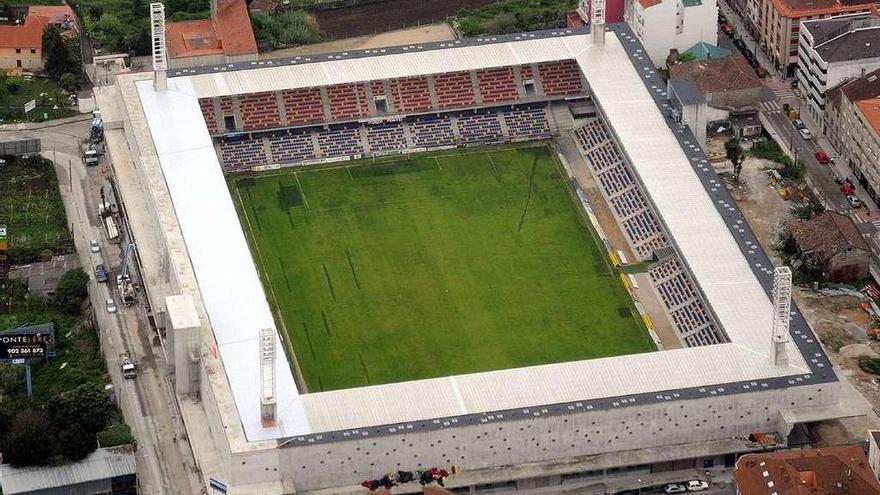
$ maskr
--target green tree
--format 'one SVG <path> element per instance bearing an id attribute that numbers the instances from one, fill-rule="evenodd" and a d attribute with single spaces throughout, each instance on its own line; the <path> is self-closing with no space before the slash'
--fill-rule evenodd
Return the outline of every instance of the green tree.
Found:
<path id="1" fill-rule="evenodd" d="M 33 409 L 24 409 L 19 411 L 11 422 L 0 446 L 2 449 L 4 462 L 17 466 L 45 465 L 49 462 L 53 452 L 54 438 L 56 429 L 45 412 Z"/>
<path id="2" fill-rule="evenodd" d="M 45 57 L 45 68 L 50 77 L 57 81 L 63 74 L 67 73 L 78 72 L 77 62 L 69 47 L 62 36 L 61 28 L 54 24 L 50 24 L 44 29 L 42 43 L 43 53 Z"/>
<path id="3" fill-rule="evenodd" d="M 89 278 L 83 269 L 79 268 L 66 271 L 61 277 L 54 298 L 55 305 L 64 311 L 73 314 L 78 313 L 83 302 L 88 295 L 88 288 Z"/>
<path id="4" fill-rule="evenodd" d="M 18 92 L 21 88 L 23 84 L 23 79 L 18 76 L 7 76 L 5 83 L 6 88 L 9 93 L 14 94 Z"/>
<path id="5" fill-rule="evenodd" d="M 114 414 L 114 407 L 108 395 L 99 384 L 87 383 L 76 388 L 53 397 L 47 402 L 46 409 L 54 424 L 61 430 L 78 427 L 92 433 L 97 433 L 105 428 Z M 91 449 L 95 448 L 94 442 Z"/>
<path id="6" fill-rule="evenodd" d="M 74 94 L 78 90 L 79 86 L 79 79 L 74 73 L 66 72 L 60 76 L 58 82 L 61 87 L 70 94 Z"/>
<path id="7" fill-rule="evenodd" d="M 727 159 L 732 163 L 734 170 L 734 178 L 737 182 L 739 180 L 742 168 L 742 164 L 745 158 L 745 153 L 738 139 L 736 138 L 732 138 L 725 143 L 725 150 Z"/>
<path id="8" fill-rule="evenodd" d="M 58 453 L 62 455 L 72 462 L 80 461 L 97 448 L 97 437 L 96 433 L 88 430 L 79 425 L 74 424 L 59 431 L 57 437 L 57 443 Z"/>

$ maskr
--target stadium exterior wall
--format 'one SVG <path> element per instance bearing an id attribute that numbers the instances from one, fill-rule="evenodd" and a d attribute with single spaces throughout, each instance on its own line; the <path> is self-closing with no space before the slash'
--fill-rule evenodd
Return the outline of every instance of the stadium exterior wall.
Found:
<path id="1" fill-rule="evenodd" d="M 702 443 L 747 436 L 757 432 L 777 432 L 785 438 L 793 425 L 785 424 L 781 412 L 787 409 L 800 409 L 838 403 L 839 383 L 834 382 L 774 390 L 758 391 L 662 404 L 622 407 L 609 410 L 561 415 L 542 415 L 526 420 L 488 421 L 477 426 L 451 427 L 438 430 L 399 433 L 386 436 L 281 448 L 280 463 L 286 487 L 298 492 L 355 485 L 364 479 L 378 478 L 388 471 L 460 465 L 469 478 L 479 478 L 479 470 L 491 471 L 500 467 L 532 463 L 569 460 L 612 452 L 635 451 L 652 447 Z M 658 462 L 663 459 L 644 459 L 634 452 L 633 465 Z"/>

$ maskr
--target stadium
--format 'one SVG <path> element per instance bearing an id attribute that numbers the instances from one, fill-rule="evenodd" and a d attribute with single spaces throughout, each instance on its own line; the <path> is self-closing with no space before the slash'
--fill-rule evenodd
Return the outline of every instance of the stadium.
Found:
<path id="1" fill-rule="evenodd" d="M 141 252 L 146 293 L 158 324 L 181 402 L 198 398 L 211 439 L 189 438 L 205 477 L 222 478 L 234 493 L 356 493 L 360 482 L 396 470 L 461 467 L 447 485 L 460 493 L 505 493 L 551 486 L 577 489 L 610 472 L 640 472 L 731 465 L 736 454 L 766 447 L 747 440 L 754 433 L 776 433 L 782 443 L 796 425 L 847 415 L 830 361 L 786 291 L 790 289 L 769 260 L 688 127 L 677 120 L 659 75 L 628 27 L 615 25 L 588 30 L 560 30 L 223 65 L 119 76 L 116 97 L 123 114 L 104 118 L 122 131 L 133 161 L 130 172 L 113 162 L 122 200 L 143 195 L 146 217 L 130 225 Z M 567 136 L 601 196 L 588 199 L 558 143 Z M 139 247 L 150 242 L 159 246 L 153 255 Z M 612 222 L 600 220 L 599 209 L 610 212 Z M 624 268 L 641 265 L 638 279 Z M 660 336 L 661 320 L 673 333 Z M 616 231 L 625 245 L 610 241 Z"/>

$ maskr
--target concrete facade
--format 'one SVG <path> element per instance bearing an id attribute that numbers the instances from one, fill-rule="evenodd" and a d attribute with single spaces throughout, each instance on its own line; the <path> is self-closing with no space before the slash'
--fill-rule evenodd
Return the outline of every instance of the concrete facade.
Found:
<path id="1" fill-rule="evenodd" d="M 655 66 L 664 68 L 671 49 L 676 49 L 683 52 L 699 42 L 705 42 L 713 45 L 717 45 L 717 5 L 715 0 L 696 1 L 692 0 L 666 0 L 662 1 L 626 0 L 624 13 L 625 20 L 642 44 Z"/>

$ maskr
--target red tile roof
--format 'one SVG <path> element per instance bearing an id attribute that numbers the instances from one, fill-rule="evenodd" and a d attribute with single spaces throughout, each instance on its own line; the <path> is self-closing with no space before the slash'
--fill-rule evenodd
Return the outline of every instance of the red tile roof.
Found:
<path id="1" fill-rule="evenodd" d="M 880 98 L 876 98 L 872 99 L 866 99 L 856 102 L 857 107 L 874 130 L 876 134 L 880 135 Z"/>
<path id="2" fill-rule="evenodd" d="M 34 15 L 28 15 L 23 24 L 15 26 L 6 25 L 0 26 L 0 48 L 20 48 L 24 49 L 41 48 L 43 30 L 49 23 L 47 18 Z"/>
<path id="3" fill-rule="evenodd" d="M 751 67 L 741 55 L 736 54 L 726 57 L 702 60 L 695 60 L 669 65 L 670 77 L 675 78 L 691 78 L 699 90 L 703 94 L 760 87 L 762 84 Z"/>
<path id="4" fill-rule="evenodd" d="M 75 13 L 70 6 L 66 5 L 51 6 L 45 5 L 28 6 L 28 15 L 31 16 L 35 15 L 47 18 L 52 23 L 57 24 L 61 24 L 68 19 L 76 19 Z"/>
<path id="5" fill-rule="evenodd" d="M 814 16 L 873 10 L 873 0 L 769 0 L 776 11 L 780 13 L 783 17 L 792 18 L 810 17 Z"/>
<path id="6" fill-rule="evenodd" d="M 789 228 L 801 252 L 813 252 L 822 260 L 827 260 L 839 253 L 853 249 L 858 249 L 864 251 L 870 251 L 868 244 L 859 232 L 853 221 L 848 217 L 842 214 L 827 210 L 809 220 L 789 223 Z"/>
<path id="7" fill-rule="evenodd" d="M 869 466 L 863 450 L 858 446 L 843 446 L 828 448 L 744 455 L 736 463 L 735 480 L 740 493 L 751 495 L 770 495 L 774 494 L 793 495 L 880 495 L 880 484 Z"/>
<path id="8" fill-rule="evenodd" d="M 662 0 L 639 0 L 639 2 L 643 8 L 647 9 L 648 8 L 658 5 L 662 3 Z"/>
<path id="9" fill-rule="evenodd" d="M 166 41 L 170 58 L 179 58 L 218 54 L 230 56 L 253 54 L 257 54 L 257 47 L 245 0 L 218 0 L 217 14 L 215 19 L 174 22 L 168 23 L 166 27 Z"/>

